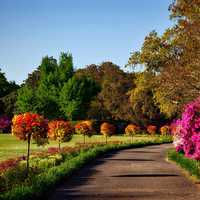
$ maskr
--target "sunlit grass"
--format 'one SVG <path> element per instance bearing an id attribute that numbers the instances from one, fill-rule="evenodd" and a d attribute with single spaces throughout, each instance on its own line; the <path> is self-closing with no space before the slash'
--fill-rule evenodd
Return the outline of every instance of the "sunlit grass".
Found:
<path id="1" fill-rule="evenodd" d="M 13 136 L 10 134 L 0 134 L 0 161 L 5 160 L 10 158 L 14 158 L 18 156 L 26 155 L 27 147 L 27 143 L 23 141 L 18 140 L 15 136 Z M 58 145 L 56 141 L 49 141 L 49 144 L 45 145 L 44 147 L 42 146 L 39 147 L 35 144 L 31 144 L 31 152 L 40 151 L 44 151 L 46 150 L 50 147 L 57 147 Z M 83 136 L 79 135 L 74 135 L 71 141 L 66 143 L 62 143 L 60 147 L 69 146 L 73 146 L 77 143 L 83 143 Z M 116 141 L 131 142 L 132 138 L 127 136 L 120 135 L 116 135 L 108 138 L 108 142 L 111 141 Z M 86 143 L 97 142 L 105 142 L 105 137 L 102 135 L 94 135 L 91 137 L 86 137 Z M 134 141 L 141 139 L 146 140 L 144 139 L 149 139 L 150 136 L 143 134 L 141 135 L 137 135 L 133 137 L 133 142 Z"/>

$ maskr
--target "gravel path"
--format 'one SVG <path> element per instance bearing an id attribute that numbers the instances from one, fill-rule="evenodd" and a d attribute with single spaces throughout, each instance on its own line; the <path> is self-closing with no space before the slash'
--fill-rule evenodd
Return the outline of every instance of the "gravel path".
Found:
<path id="1" fill-rule="evenodd" d="M 163 145 L 149 146 L 142 148 L 131 149 L 119 151 L 116 153 L 111 153 L 94 161 L 82 169 L 71 178 L 66 180 L 51 193 L 49 200 L 102 200 L 100 199 L 131 200 L 200 200 L 200 188 L 197 183 L 193 183 L 184 176 L 182 171 L 175 164 L 166 162 L 165 157 L 166 150 L 172 146 L 169 144 L 165 144 Z"/>

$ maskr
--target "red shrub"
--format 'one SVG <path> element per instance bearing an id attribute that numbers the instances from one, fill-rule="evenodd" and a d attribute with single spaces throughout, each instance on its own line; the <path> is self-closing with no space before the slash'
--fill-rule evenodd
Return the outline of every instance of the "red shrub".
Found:
<path id="1" fill-rule="evenodd" d="M 152 135 L 154 135 L 156 132 L 157 131 L 157 127 L 153 125 L 149 125 L 148 127 L 147 125 L 147 132 Z"/>

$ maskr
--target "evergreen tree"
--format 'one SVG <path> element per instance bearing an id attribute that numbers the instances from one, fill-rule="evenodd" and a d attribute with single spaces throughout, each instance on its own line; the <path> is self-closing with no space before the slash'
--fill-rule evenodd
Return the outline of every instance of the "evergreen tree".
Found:
<path id="1" fill-rule="evenodd" d="M 94 96 L 99 92 L 99 87 L 95 81 L 89 78 L 85 77 L 78 78 L 74 76 L 66 83 L 65 83 L 60 95 L 60 106 L 61 110 L 70 120 L 79 119 L 83 118 L 86 113 L 87 108 L 89 103 Z"/>

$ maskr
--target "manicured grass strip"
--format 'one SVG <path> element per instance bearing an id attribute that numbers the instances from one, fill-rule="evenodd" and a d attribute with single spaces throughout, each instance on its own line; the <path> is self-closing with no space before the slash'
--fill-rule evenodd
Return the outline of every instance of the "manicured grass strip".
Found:
<path id="1" fill-rule="evenodd" d="M 181 167 L 186 170 L 189 174 L 190 175 L 200 180 L 200 161 L 190 159 L 185 157 L 183 153 L 179 153 L 174 150 L 170 150 L 169 152 L 168 150 L 168 159 L 172 161 L 174 161 Z"/>
<path id="2" fill-rule="evenodd" d="M 115 150 L 115 151 L 129 148 L 133 148 L 142 147 L 148 145 L 160 144 L 165 143 L 171 142 L 171 137 L 159 137 L 155 139 L 150 139 L 147 141 L 135 141 L 134 143 L 124 144 L 116 145 L 118 144 L 110 144 L 101 146 L 97 146 L 92 148 L 88 150 L 81 151 L 78 155 L 66 161 L 59 165 L 46 170 L 45 172 L 36 176 L 32 177 L 31 184 L 27 185 L 18 185 L 8 192 L 4 193 L 0 195 L 0 199 L 9 200 L 25 200 L 38 199 L 47 194 L 53 188 L 64 178 L 68 176 L 72 175 L 72 173 L 78 170 L 90 161 L 96 158 L 101 155 L 109 152 Z"/>

